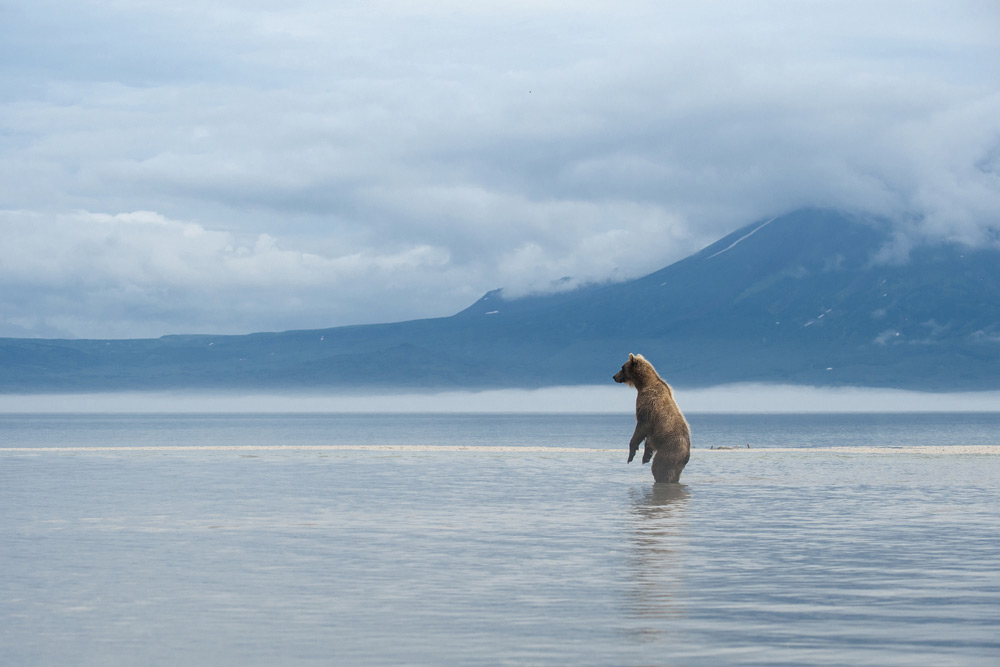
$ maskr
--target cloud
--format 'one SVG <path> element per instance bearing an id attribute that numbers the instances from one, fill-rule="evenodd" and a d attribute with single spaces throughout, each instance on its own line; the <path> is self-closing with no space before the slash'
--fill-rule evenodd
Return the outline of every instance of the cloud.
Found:
<path id="1" fill-rule="evenodd" d="M 182 2 L 41 0 L 9 9 L 0 25 L 0 200 L 5 208 L 5 256 L 13 263 L 0 269 L 0 334 L 137 335 L 200 330 L 235 331 L 332 325 L 450 314 L 496 286 L 515 294 L 560 285 L 634 277 L 666 265 L 749 221 L 803 206 L 845 207 L 898 218 L 901 249 L 934 238 L 996 244 L 1000 196 L 1000 10 L 991 2 L 775 2 L 771 3 L 523 2 Z"/>
<path id="2" fill-rule="evenodd" d="M 233 333 L 255 323 L 286 329 L 285 320 L 303 319 L 302 310 L 313 327 L 343 317 L 361 317 L 372 310 L 367 300 L 375 297 L 369 284 L 386 293 L 394 288 L 431 297 L 436 284 L 419 287 L 425 273 L 434 273 L 449 262 L 446 250 L 425 245 L 387 248 L 379 254 L 368 249 L 348 249 L 336 255 L 283 247 L 277 238 L 264 233 L 252 238 L 231 232 L 210 230 L 197 223 L 170 220 L 157 213 L 145 211 L 113 215 L 84 212 L 45 218 L 33 213 L 0 211 L 0 236 L 11 241 L 0 246 L 0 282 L 8 286 L 0 295 L 4 307 L 1 326 L 49 335 L 114 336 L 184 333 L 174 328 L 177 320 L 192 322 L 203 332 Z M 44 312 L 45 316 L 29 317 L 27 312 Z"/>

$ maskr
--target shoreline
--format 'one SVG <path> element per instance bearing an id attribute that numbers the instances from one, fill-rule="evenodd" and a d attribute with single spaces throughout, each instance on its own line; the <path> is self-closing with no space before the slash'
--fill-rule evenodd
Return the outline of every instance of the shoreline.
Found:
<path id="1" fill-rule="evenodd" d="M 195 445 L 179 446 L 77 446 L 55 447 L 0 447 L 0 453 L 31 453 L 136 452 L 159 453 L 184 452 L 296 452 L 396 452 L 429 453 L 452 452 L 501 453 L 623 453 L 623 448 L 553 447 L 533 446 L 433 445 Z M 836 454 L 910 454 L 939 456 L 950 455 L 1000 455 L 1000 445 L 901 446 L 858 446 L 810 447 L 772 447 L 712 449 L 703 447 L 693 448 L 693 454 L 700 456 L 706 453 L 717 454 L 778 454 L 782 453 L 801 454 L 817 453 Z"/>

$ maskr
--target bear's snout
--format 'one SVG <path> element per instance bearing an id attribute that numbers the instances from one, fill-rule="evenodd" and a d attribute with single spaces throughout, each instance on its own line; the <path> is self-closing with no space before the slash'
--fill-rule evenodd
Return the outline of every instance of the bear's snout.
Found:
<path id="1" fill-rule="evenodd" d="M 620 371 L 613 376 L 613 380 L 618 383 L 622 383 L 625 382 L 624 371 Z"/>

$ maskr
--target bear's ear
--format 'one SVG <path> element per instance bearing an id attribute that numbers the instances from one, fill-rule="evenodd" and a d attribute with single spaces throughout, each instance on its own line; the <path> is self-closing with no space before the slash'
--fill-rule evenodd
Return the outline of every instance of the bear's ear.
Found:
<path id="1" fill-rule="evenodd" d="M 629 355 L 629 361 L 633 361 L 635 359 L 635 355 L 631 353 Z"/>

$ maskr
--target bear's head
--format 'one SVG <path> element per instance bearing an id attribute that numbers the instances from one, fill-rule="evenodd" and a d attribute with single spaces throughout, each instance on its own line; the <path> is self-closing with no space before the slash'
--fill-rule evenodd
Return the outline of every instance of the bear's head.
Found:
<path id="1" fill-rule="evenodd" d="M 641 355 L 635 355 L 630 353 L 629 359 L 622 367 L 620 371 L 613 376 L 614 381 L 618 383 L 624 383 L 635 387 L 635 380 L 638 374 L 637 368 L 641 362 L 645 361 Z"/>

